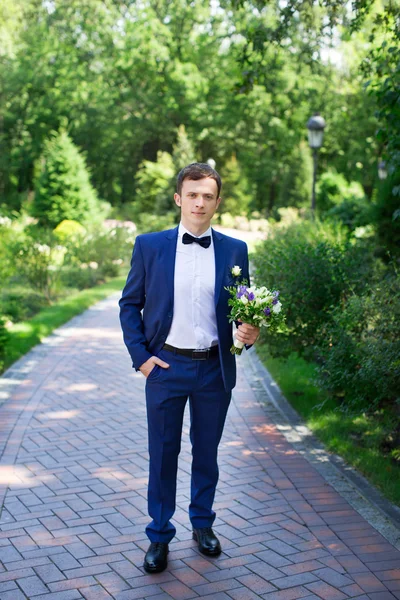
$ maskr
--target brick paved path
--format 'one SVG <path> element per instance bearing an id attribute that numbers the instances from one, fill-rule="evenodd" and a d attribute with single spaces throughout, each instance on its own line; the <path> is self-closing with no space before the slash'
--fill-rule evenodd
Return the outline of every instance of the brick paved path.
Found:
<path id="1" fill-rule="evenodd" d="M 169 568 L 161 574 L 147 575 L 141 566 L 148 541 L 143 531 L 146 523 L 147 443 L 143 377 L 133 371 L 120 335 L 115 295 L 59 330 L 54 345 L 42 357 L 32 374 L 19 386 L 13 397 L 0 408 L 0 502 L 5 499 L 0 524 L 0 600 L 72 600 L 135 599 L 148 598 L 154 600 L 204 598 L 215 600 L 297 600 L 338 600 L 352 598 L 379 600 L 400 599 L 400 554 L 340 497 L 267 420 L 266 414 L 255 398 L 244 374 L 240 372 L 220 450 L 220 477 L 215 506 L 217 513 L 215 527 L 223 546 L 223 554 L 214 560 L 201 556 L 191 536 L 187 511 L 189 500 L 190 447 L 186 414 L 179 474 L 176 518 L 177 536 L 170 545 Z"/>

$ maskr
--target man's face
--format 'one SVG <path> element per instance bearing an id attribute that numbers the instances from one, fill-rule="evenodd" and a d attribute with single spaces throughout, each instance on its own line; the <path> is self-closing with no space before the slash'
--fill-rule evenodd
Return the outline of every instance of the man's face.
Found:
<path id="1" fill-rule="evenodd" d="M 211 220 L 217 209 L 222 199 L 217 197 L 218 191 L 217 183 L 214 179 L 206 177 L 199 180 L 184 179 L 182 186 L 181 195 L 175 193 L 174 197 L 176 204 L 181 207 L 181 220 L 184 227 L 196 235 L 200 235 L 209 228 Z"/>

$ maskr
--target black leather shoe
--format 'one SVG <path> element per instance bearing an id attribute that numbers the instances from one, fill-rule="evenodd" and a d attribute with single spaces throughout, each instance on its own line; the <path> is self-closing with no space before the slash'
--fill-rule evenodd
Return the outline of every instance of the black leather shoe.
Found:
<path id="1" fill-rule="evenodd" d="M 222 550 L 220 543 L 218 539 L 215 535 L 211 527 L 204 527 L 206 528 L 194 529 L 193 532 L 193 539 L 198 542 L 198 547 L 201 553 L 210 556 L 216 556 L 220 554 Z"/>
<path id="2" fill-rule="evenodd" d="M 150 573 L 155 573 L 163 571 L 167 566 L 167 557 L 169 550 L 168 543 L 160 542 L 152 542 L 149 547 L 145 556 L 143 566 L 146 571 Z"/>

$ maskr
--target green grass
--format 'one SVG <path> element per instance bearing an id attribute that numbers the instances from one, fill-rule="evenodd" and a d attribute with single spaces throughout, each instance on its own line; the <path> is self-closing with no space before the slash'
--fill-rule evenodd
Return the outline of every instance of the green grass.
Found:
<path id="1" fill-rule="evenodd" d="M 324 444 L 328 450 L 339 455 L 360 472 L 381 491 L 383 495 L 396 505 L 400 505 L 400 463 L 383 450 L 383 444 L 395 429 L 397 420 L 390 412 L 382 411 L 369 415 L 363 414 L 355 416 L 336 411 L 337 404 L 314 385 L 312 381 L 315 375 L 316 367 L 293 354 L 286 360 L 270 357 L 266 345 L 259 345 L 257 349 L 258 355 L 280 387 L 286 398 L 302 417 L 307 425 Z"/>
<path id="2" fill-rule="evenodd" d="M 9 338 L 5 350 L 6 352 L 4 368 L 8 368 L 11 364 L 25 354 L 33 347 L 39 343 L 55 329 L 65 323 L 73 317 L 81 313 L 95 303 L 105 298 L 114 292 L 122 290 L 126 280 L 126 275 L 114 278 L 103 284 L 74 293 L 51 306 L 42 310 L 30 319 L 20 323 L 13 324 L 9 330 Z"/>

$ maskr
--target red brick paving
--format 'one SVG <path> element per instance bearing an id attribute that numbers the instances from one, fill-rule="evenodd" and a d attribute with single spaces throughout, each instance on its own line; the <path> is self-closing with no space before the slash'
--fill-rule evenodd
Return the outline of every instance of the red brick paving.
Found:
<path id="1" fill-rule="evenodd" d="M 148 521 L 146 506 L 148 456 L 143 377 L 132 370 L 119 330 L 117 305 L 115 297 L 95 307 L 57 332 L 58 343 L 44 352 L 36 368 L 18 387 L 13 397 L 0 407 L 0 503 L 4 503 L 0 521 L 0 600 L 34 599 L 39 600 L 119 600 L 150 599 L 155 600 L 205 598 L 216 600 L 339 600 L 350 598 L 361 600 L 400 600 L 400 553 L 357 513 L 287 441 L 268 418 L 252 392 L 239 359 L 239 376 L 219 453 L 220 477 L 215 504 L 217 518 L 214 528 L 224 548 L 219 558 L 202 557 L 192 539 L 187 512 L 191 455 L 186 414 L 178 482 L 177 507 L 174 520 L 178 533 L 171 543 L 168 570 L 153 576 L 143 570 L 142 563 L 148 541 L 143 529 Z"/>

